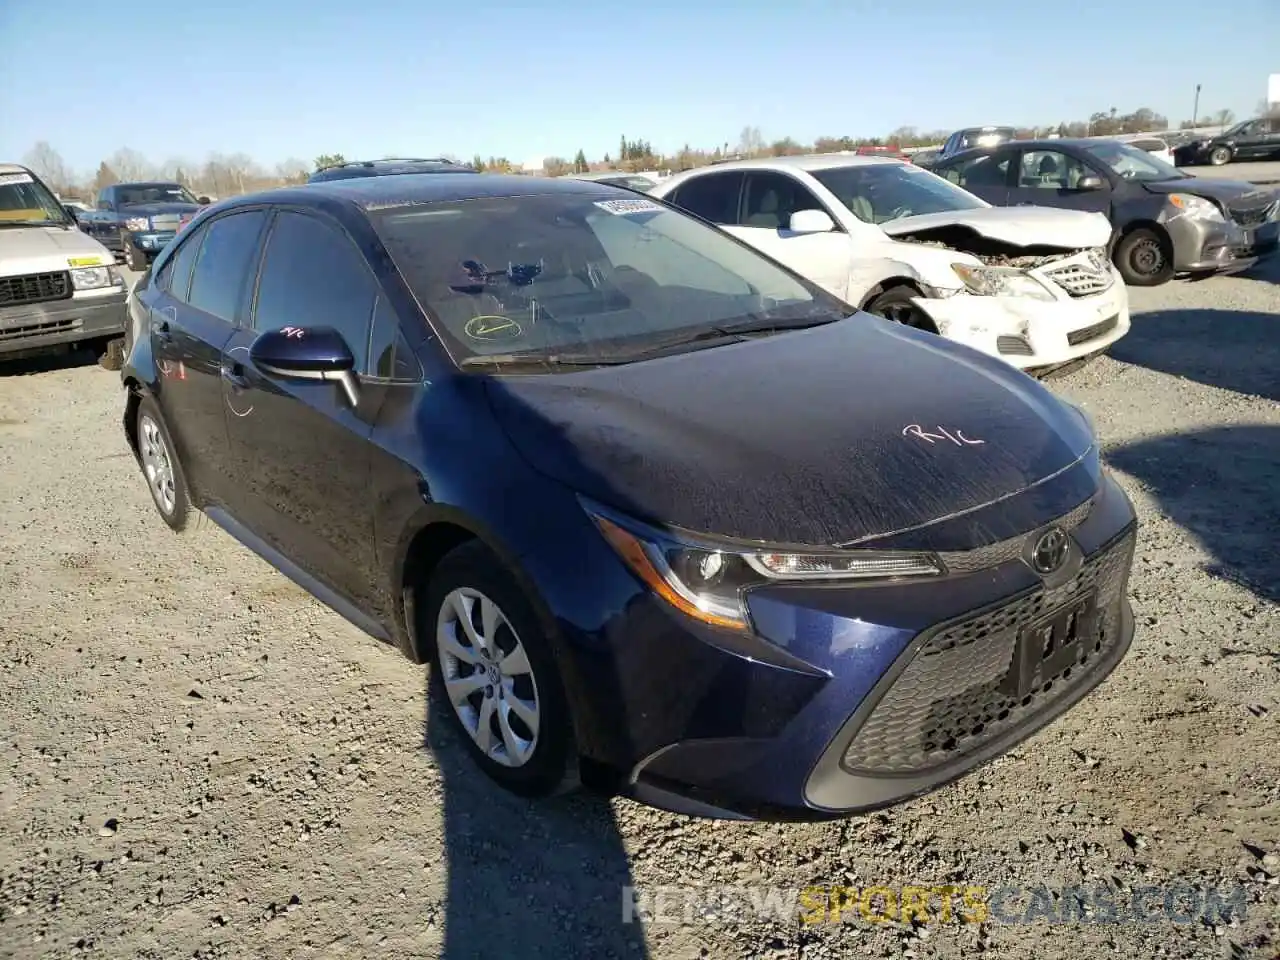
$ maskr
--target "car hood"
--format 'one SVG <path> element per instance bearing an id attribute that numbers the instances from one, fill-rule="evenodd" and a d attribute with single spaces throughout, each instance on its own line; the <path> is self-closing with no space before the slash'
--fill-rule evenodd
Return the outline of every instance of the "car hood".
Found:
<path id="1" fill-rule="evenodd" d="M 1143 183 L 1144 188 L 1152 193 L 1166 195 L 1176 193 L 1185 193 L 1210 198 L 1235 207 L 1245 208 L 1264 205 L 1275 200 L 1276 193 L 1267 188 L 1244 181 L 1193 176 L 1188 178 Z"/>
<path id="2" fill-rule="evenodd" d="M 109 265 L 114 263 L 114 259 L 100 243 L 75 227 L 68 229 L 56 227 L 0 227 L 0 275 L 11 276 L 31 273 L 59 271 L 78 266 Z"/>
<path id="3" fill-rule="evenodd" d="M 168 214 L 179 214 L 195 212 L 201 209 L 200 205 L 181 202 L 150 202 L 146 203 L 120 204 L 121 212 L 131 216 L 154 216 Z"/>
<path id="4" fill-rule="evenodd" d="M 574 490 L 640 519 L 715 535 L 782 544 L 847 544 L 912 529 L 992 504 L 1062 472 L 1090 452 L 1093 435 L 1082 417 L 1034 380 L 995 359 L 955 344 L 859 313 L 846 320 L 814 328 L 627 365 L 556 375 L 491 377 L 485 385 L 495 416 L 515 447 L 534 468 Z M 916 428 L 934 436 L 933 441 L 916 436 Z"/>
<path id="5" fill-rule="evenodd" d="M 908 216 L 880 224 L 881 229 L 892 238 L 950 226 L 964 226 L 987 238 L 1018 246 L 1051 246 L 1074 249 L 1103 246 L 1108 243 L 1111 235 L 1111 226 L 1105 215 L 1098 213 L 1042 207 L 1029 206 L 1025 207 L 992 207 Z"/>

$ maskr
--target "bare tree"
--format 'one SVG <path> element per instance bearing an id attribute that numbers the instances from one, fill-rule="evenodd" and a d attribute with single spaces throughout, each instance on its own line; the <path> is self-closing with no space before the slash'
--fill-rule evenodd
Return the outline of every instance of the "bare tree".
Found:
<path id="1" fill-rule="evenodd" d="M 61 156 L 48 142 L 40 141 L 24 156 L 24 165 L 32 170 L 56 192 L 61 193 L 67 191 L 72 185 L 73 179 Z"/>
<path id="2" fill-rule="evenodd" d="M 312 169 L 305 161 L 292 157 L 276 165 L 276 174 L 277 178 L 287 184 L 301 184 L 306 182 Z"/>
<path id="3" fill-rule="evenodd" d="M 1230 125 L 1235 119 L 1235 115 L 1233 111 L 1229 109 L 1220 109 L 1214 115 L 1214 123 L 1219 126 L 1226 127 Z"/>
<path id="4" fill-rule="evenodd" d="M 741 130 L 737 149 L 742 155 L 750 157 L 764 152 L 766 145 L 759 127 L 747 126 Z"/>
<path id="5" fill-rule="evenodd" d="M 152 176 L 152 167 L 142 154 L 130 148 L 125 147 L 119 149 L 107 160 L 107 164 L 116 174 L 122 182 L 145 180 Z"/>

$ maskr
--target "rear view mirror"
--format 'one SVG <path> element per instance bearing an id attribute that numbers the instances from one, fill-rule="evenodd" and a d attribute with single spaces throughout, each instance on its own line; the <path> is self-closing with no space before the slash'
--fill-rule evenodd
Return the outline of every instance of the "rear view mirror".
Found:
<path id="1" fill-rule="evenodd" d="M 330 381 L 340 383 L 352 405 L 357 405 L 359 399 L 353 354 L 341 333 L 330 327 L 301 328 L 291 326 L 261 333 L 250 346 L 250 359 L 257 368 L 267 374 L 292 379 Z"/>
<path id="2" fill-rule="evenodd" d="M 836 225 L 829 214 L 822 210 L 811 209 L 798 211 L 791 215 L 788 228 L 790 232 L 800 234 L 811 234 L 829 232 L 833 231 Z"/>
<path id="3" fill-rule="evenodd" d="M 1104 182 L 1100 177 L 1093 175 L 1088 175 L 1083 177 L 1077 182 L 1076 189 L 1083 190 L 1100 190 L 1104 188 Z"/>

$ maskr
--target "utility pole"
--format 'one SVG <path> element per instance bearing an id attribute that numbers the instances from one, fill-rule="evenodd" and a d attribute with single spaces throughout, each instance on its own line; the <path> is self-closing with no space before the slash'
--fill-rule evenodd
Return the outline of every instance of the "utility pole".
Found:
<path id="1" fill-rule="evenodd" d="M 1201 91 L 1201 85 L 1197 84 L 1195 87 L 1195 95 L 1192 120 L 1193 124 L 1193 127 L 1199 125 L 1198 105 Z"/>

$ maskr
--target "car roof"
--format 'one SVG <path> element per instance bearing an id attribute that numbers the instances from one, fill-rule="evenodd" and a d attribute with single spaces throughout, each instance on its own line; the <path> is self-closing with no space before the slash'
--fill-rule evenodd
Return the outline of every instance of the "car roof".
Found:
<path id="1" fill-rule="evenodd" d="M 29 169 L 18 164 L 4 162 L 0 162 L 0 174 L 31 173 Z"/>
<path id="2" fill-rule="evenodd" d="M 329 200 L 359 208 L 366 212 L 408 205 L 487 198 L 522 197 L 546 195 L 634 197 L 633 191 L 597 182 L 563 178 L 464 172 L 444 177 L 429 173 L 363 177 L 320 182 L 250 194 L 221 203 L 219 209 L 263 203 L 298 204 L 320 204 Z"/>
<path id="3" fill-rule="evenodd" d="M 388 158 L 380 160 L 350 161 L 316 170 L 309 178 L 310 182 L 419 173 L 441 173 L 474 172 L 472 168 L 443 158 Z"/>
<path id="4" fill-rule="evenodd" d="M 892 156 L 862 155 L 840 152 L 834 153 L 760 158 L 726 161 L 682 172 L 682 176 L 713 170 L 790 170 L 813 171 L 842 167 L 884 165 L 906 163 Z"/>

